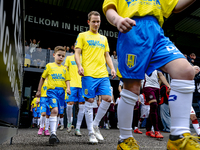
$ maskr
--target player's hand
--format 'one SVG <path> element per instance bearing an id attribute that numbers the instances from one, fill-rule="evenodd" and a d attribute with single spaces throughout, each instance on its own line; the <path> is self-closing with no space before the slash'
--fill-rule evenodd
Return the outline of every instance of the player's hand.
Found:
<path id="1" fill-rule="evenodd" d="M 71 90 L 69 89 L 67 89 L 67 94 L 71 95 Z"/>
<path id="2" fill-rule="evenodd" d="M 133 20 L 129 18 L 123 18 L 121 16 L 117 22 L 116 26 L 119 31 L 123 33 L 125 33 L 129 32 L 132 28 L 134 26 L 136 26 L 136 22 Z"/>
<path id="3" fill-rule="evenodd" d="M 113 79 L 116 77 L 116 73 L 115 69 L 111 69 L 112 80 Z"/>
<path id="4" fill-rule="evenodd" d="M 78 73 L 80 76 L 84 76 L 84 70 L 82 66 L 78 68 Z"/>
<path id="5" fill-rule="evenodd" d="M 36 96 L 36 97 L 40 97 L 41 95 L 41 91 L 37 91 Z"/>
<path id="6" fill-rule="evenodd" d="M 35 113 L 37 110 L 37 106 L 35 109 Z"/>
<path id="7" fill-rule="evenodd" d="M 32 112 L 33 112 L 31 108 L 30 110 Z"/>

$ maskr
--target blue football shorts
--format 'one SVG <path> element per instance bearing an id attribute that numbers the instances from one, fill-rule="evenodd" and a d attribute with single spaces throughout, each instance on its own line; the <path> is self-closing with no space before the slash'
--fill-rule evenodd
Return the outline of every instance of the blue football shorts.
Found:
<path id="1" fill-rule="evenodd" d="M 131 30 L 125 34 L 120 32 L 119 31 L 117 44 L 118 64 L 118 69 L 119 71 L 117 75 L 122 78 L 131 79 L 144 79 L 146 72 L 149 76 L 154 70 L 158 69 L 166 64 L 171 61 L 180 58 L 185 58 L 184 56 L 168 38 L 164 36 L 163 30 L 158 23 L 157 19 L 152 16 L 147 16 L 143 17 L 135 17 L 132 19 L 136 21 L 136 26 L 133 26 Z"/>
<path id="2" fill-rule="evenodd" d="M 69 96 L 67 100 L 66 98 L 66 102 L 85 102 L 84 96 L 83 95 L 82 88 L 74 87 L 70 87 L 71 93 L 72 94 L 67 96 Z"/>
<path id="3" fill-rule="evenodd" d="M 47 91 L 47 95 L 49 103 L 48 107 L 52 106 L 50 107 L 53 107 L 51 108 L 58 107 L 58 114 L 63 114 L 64 110 L 65 100 L 65 92 L 63 88 L 56 87 L 55 89 L 48 89 Z"/>
<path id="4" fill-rule="evenodd" d="M 46 97 L 40 97 L 40 113 L 46 112 L 46 115 L 50 116 L 50 109 L 48 105 L 49 105 L 48 98 Z"/>
<path id="5" fill-rule="evenodd" d="M 97 95 L 107 95 L 111 96 L 110 81 L 108 77 L 100 78 L 94 78 L 89 76 L 86 76 L 82 77 L 82 86 L 83 96 L 87 98 L 93 98 Z"/>

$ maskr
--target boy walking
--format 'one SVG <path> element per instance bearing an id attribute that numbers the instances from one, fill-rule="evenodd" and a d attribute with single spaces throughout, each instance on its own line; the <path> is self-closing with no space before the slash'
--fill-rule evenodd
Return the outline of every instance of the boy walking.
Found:
<path id="1" fill-rule="evenodd" d="M 190 135 L 189 120 L 192 101 L 192 96 L 194 89 L 194 70 L 192 67 L 182 54 L 168 38 L 164 36 L 164 33 L 161 27 L 162 27 L 164 21 L 163 17 L 168 18 L 171 14 L 180 12 L 193 3 L 195 0 L 143 0 L 105 0 L 103 6 L 103 11 L 106 16 L 108 21 L 113 25 L 116 26 L 119 31 L 117 46 L 119 76 L 124 80 L 124 88 L 120 94 L 121 98 L 118 108 L 118 116 L 120 132 L 120 139 L 117 149 L 139 149 L 139 146 L 133 137 L 131 127 L 133 111 L 134 106 L 139 94 L 141 80 L 144 79 L 145 74 L 150 75 L 154 70 L 159 68 L 169 74 L 172 79 L 171 82 L 171 90 L 169 98 L 169 104 L 171 116 L 171 132 L 167 147 L 168 150 L 175 149 L 182 149 L 186 150 L 191 149 L 198 149 L 200 145 L 193 136 Z"/>
<path id="2" fill-rule="evenodd" d="M 51 110 L 51 114 L 49 120 L 50 127 L 51 133 L 49 140 L 50 145 L 51 144 L 54 144 L 59 143 L 59 140 L 56 135 L 57 125 L 57 117 L 59 114 L 63 114 L 65 99 L 64 101 L 65 95 L 65 91 L 67 88 L 67 93 L 70 94 L 71 94 L 70 89 L 70 82 L 69 84 L 70 77 L 66 67 L 60 64 L 64 61 L 66 51 L 65 51 L 64 47 L 60 46 L 56 46 L 54 50 L 53 56 L 55 60 L 55 62 L 53 63 L 48 63 L 46 66 L 39 83 L 37 94 L 36 92 L 37 97 L 40 97 L 41 95 L 41 88 L 43 84 L 45 79 L 48 77 L 47 86 L 47 96 L 49 104 L 52 108 Z"/>

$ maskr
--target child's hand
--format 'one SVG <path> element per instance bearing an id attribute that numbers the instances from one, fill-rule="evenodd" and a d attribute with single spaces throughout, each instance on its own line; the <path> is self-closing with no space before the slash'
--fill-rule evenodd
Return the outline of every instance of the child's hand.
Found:
<path id="1" fill-rule="evenodd" d="M 120 32 L 125 33 L 129 32 L 132 28 L 132 26 L 136 26 L 136 22 L 133 20 L 129 18 L 124 18 L 120 17 L 117 21 L 117 25 L 116 23 L 117 28 Z"/>

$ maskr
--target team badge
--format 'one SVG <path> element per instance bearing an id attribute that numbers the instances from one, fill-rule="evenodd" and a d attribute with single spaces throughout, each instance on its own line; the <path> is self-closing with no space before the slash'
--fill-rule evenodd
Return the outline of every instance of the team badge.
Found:
<path id="1" fill-rule="evenodd" d="M 52 99 L 53 103 L 56 103 L 56 99 Z"/>
<path id="2" fill-rule="evenodd" d="M 130 68 L 134 67 L 134 66 L 136 63 L 136 55 L 131 54 L 127 54 L 126 57 L 126 65 Z"/>
<path id="3" fill-rule="evenodd" d="M 87 96 L 88 93 L 88 89 L 85 89 L 85 93 Z"/>

